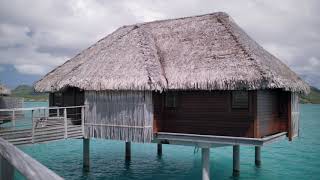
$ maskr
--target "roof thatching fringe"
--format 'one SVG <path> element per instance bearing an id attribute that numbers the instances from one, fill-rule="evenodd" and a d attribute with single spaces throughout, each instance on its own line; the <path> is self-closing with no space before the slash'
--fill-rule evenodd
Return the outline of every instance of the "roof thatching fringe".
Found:
<path id="1" fill-rule="evenodd" d="M 58 91 L 66 87 L 77 87 L 81 89 L 98 91 L 105 90 L 149 90 L 156 91 L 186 89 L 203 90 L 230 90 L 245 89 L 249 90 L 278 88 L 288 91 L 309 93 L 309 86 L 283 63 L 260 46 L 253 40 L 225 13 L 219 13 L 205 15 L 144 23 L 122 27 L 106 37 L 49 73 L 34 85 L 36 90 L 49 92 Z"/>

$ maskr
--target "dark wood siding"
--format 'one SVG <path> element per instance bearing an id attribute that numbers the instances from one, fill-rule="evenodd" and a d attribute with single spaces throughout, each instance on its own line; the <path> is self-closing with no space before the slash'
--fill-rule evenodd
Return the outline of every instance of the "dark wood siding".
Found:
<path id="1" fill-rule="evenodd" d="M 231 91 L 186 91 L 182 92 L 166 92 L 169 93 L 175 93 L 177 105 L 175 109 L 170 109 L 164 108 L 163 103 L 165 93 L 154 93 L 154 129 L 156 133 L 160 131 L 165 132 L 186 133 L 195 134 L 218 135 L 234 136 L 253 137 L 253 109 L 252 105 L 253 101 L 251 90 L 249 93 L 249 106 L 245 109 L 231 109 Z"/>
<path id="2" fill-rule="evenodd" d="M 258 91 L 257 94 L 257 124 L 258 132 L 257 137 L 261 137 L 273 134 L 280 132 L 287 131 L 288 129 L 288 109 L 289 93 L 278 90 L 266 91 L 267 90 L 263 91 Z"/>

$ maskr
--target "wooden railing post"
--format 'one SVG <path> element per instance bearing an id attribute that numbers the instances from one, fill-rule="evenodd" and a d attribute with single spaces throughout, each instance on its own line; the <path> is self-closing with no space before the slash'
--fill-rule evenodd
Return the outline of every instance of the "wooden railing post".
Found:
<path id="1" fill-rule="evenodd" d="M 15 121 L 15 110 L 13 110 L 12 113 L 12 124 L 15 129 L 16 124 Z"/>
<path id="2" fill-rule="evenodd" d="M 64 108 L 64 126 L 65 130 L 64 135 L 65 140 L 68 136 L 67 132 L 68 134 L 68 127 L 67 123 L 68 125 L 67 118 L 67 110 L 68 109 Z"/>
<path id="3" fill-rule="evenodd" d="M 85 118 L 84 115 L 85 108 L 83 107 L 81 107 L 81 120 L 82 132 L 83 138 L 85 136 L 84 131 Z"/>
<path id="4" fill-rule="evenodd" d="M 57 117 L 60 117 L 60 110 L 61 109 L 57 108 Z"/>
<path id="5" fill-rule="evenodd" d="M 5 158 L 0 155 L 0 179 L 3 180 L 14 180 L 14 168 Z"/>
<path id="6" fill-rule="evenodd" d="M 34 142 L 35 128 L 35 126 L 36 126 L 33 115 L 34 114 L 34 110 L 31 110 L 31 114 L 32 126 L 32 140 L 31 140 L 33 144 Z"/>

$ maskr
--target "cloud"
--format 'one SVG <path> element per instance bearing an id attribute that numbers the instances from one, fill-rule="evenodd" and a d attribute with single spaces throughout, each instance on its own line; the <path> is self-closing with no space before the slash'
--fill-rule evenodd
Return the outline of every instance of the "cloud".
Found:
<path id="1" fill-rule="evenodd" d="M 22 65 L 17 65 L 13 66 L 21 73 L 26 74 L 42 74 L 46 73 L 47 70 L 46 69 L 44 66 L 37 65 L 27 64 L 20 64 Z"/>
<path id="2" fill-rule="evenodd" d="M 1 0 L 0 5 L 0 64 L 12 64 L 21 73 L 44 74 L 121 26 L 140 22 L 196 15 L 221 11 L 227 12 L 248 34 L 266 49 L 278 57 L 290 67 L 309 82 L 320 87 L 320 71 L 319 67 L 320 57 L 320 20 L 319 1 L 313 0 L 300 1 L 296 0 L 266 0 L 262 1 L 250 0 L 243 1 L 233 0 L 226 1 L 222 0 L 204 0 L 200 1 L 194 0 L 142 0 L 138 1 L 120 0 L 116 1 L 82 0 L 37 0 L 31 1 Z"/>

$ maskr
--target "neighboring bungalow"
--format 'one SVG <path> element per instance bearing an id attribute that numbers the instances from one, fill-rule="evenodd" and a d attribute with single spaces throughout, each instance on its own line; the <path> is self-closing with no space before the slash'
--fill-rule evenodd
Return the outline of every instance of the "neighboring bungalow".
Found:
<path id="1" fill-rule="evenodd" d="M 18 108 L 22 108 L 24 100 L 23 98 L 13 97 L 9 96 L 11 95 L 11 90 L 3 85 L 1 83 L 0 86 L 0 109 L 7 109 Z M 21 117 L 22 115 L 20 111 L 19 110 L 14 116 L 12 112 L 0 112 L 0 124 L 7 123 L 5 122 L 10 122 L 15 115 L 19 115 Z"/>
<path id="2" fill-rule="evenodd" d="M 50 92 L 50 106 L 70 106 L 86 104 L 84 130 L 85 138 L 100 138 L 122 140 L 129 142 L 152 142 L 191 145 L 203 147 L 204 179 L 208 178 L 208 168 L 209 148 L 222 145 L 233 145 L 235 158 L 238 159 L 240 144 L 256 146 L 256 160 L 260 162 L 260 146 L 286 135 L 291 139 L 298 134 L 298 122 L 299 116 L 298 93 L 309 93 L 309 86 L 283 63 L 264 49 L 253 40 L 225 13 L 220 12 L 211 14 L 175 19 L 150 22 L 121 27 L 52 71 L 35 84 L 35 90 L 42 92 Z M 235 161 L 234 170 L 239 171 L 239 162 Z"/>
<path id="3" fill-rule="evenodd" d="M 11 90 L 3 85 L 1 83 L 0 86 L 0 96 L 9 96 L 11 94 Z"/>

